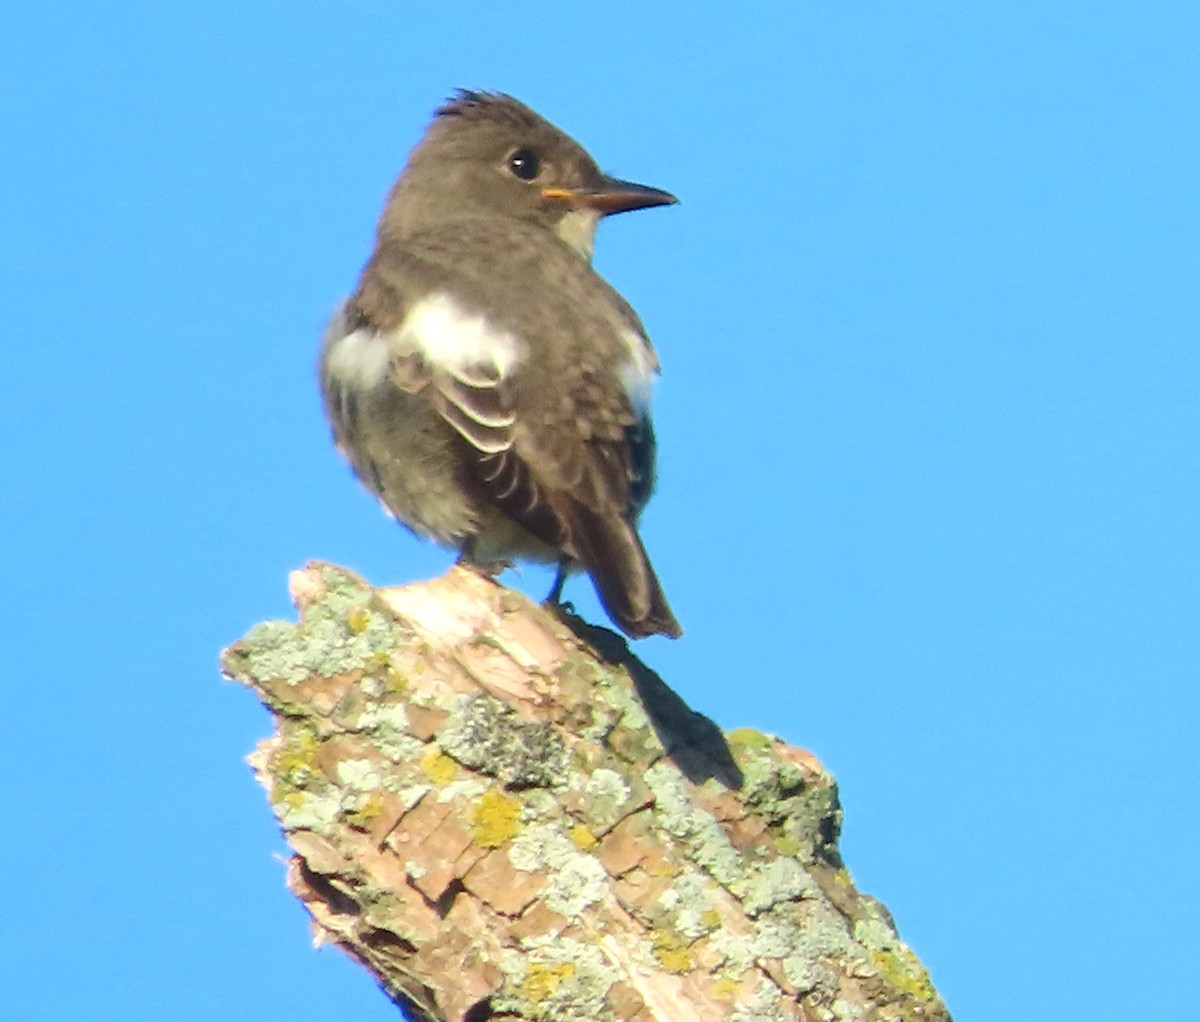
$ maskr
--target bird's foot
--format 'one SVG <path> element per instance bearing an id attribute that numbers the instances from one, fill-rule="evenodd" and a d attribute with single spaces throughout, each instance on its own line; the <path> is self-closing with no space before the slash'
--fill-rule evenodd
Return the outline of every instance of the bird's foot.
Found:
<path id="1" fill-rule="evenodd" d="M 543 608 L 559 614 L 574 617 L 579 617 L 578 613 L 574 605 L 571 601 L 564 601 L 547 597 L 542 603 Z"/>

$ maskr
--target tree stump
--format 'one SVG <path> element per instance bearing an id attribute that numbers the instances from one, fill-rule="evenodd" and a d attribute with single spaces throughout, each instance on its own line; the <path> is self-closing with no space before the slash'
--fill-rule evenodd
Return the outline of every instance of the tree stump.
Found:
<path id="1" fill-rule="evenodd" d="M 836 848 L 841 816 L 835 782 L 813 755 L 751 730 L 724 733 L 689 707 L 612 632 L 546 609 L 461 566 L 434 581 L 378 591 L 345 569 L 314 563 L 290 576 L 300 622 L 266 621 L 224 652 L 223 671 L 251 688 L 274 714 L 276 730 L 249 758 L 291 847 L 287 883 L 312 916 L 316 940 L 336 944 L 366 967 L 410 1018 L 440 1022 L 481 1022 L 493 1018 L 593 1022 L 949 1020 L 949 1014 L 882 904 L 856 890 Z"/>

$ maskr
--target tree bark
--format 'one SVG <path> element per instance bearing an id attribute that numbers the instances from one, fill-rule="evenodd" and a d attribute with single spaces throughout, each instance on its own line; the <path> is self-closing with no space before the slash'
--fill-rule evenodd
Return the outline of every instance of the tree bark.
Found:
<path id="1" fill-rule="evenodd" d="M 692 710 L 613 633 L 543 608 L 464 567 L 430 582 L 377 591 L 345 569 L 313 563 L 290 577 L 300 622 L 265 622 L 223 653 L 224 673 L 250 687 L 274 713 L 276 730 L 250 757 L 292 851 L 287 882 L 311 914 L 317 941 L 332 941 L 368 968 L 409 1017 L 433 1022 L 481 1022 L 493 1018 L 592 1022 L 949 1020 L 949 1014 L 882 904 L 856 890 L 836 848 L 841 816 L 835 782 L 811 754 L 749 729 L 726 733 Z"/>

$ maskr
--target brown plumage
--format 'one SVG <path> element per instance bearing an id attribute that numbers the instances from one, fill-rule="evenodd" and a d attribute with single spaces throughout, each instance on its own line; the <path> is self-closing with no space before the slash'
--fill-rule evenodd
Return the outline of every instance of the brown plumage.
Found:
<path id="1" fill-rule="evenodd" d="M 636 530 L 636 522 L 654 486 L 655 442 L 647 402 L 658 363 L 636 313 L 590 266 L 591 241 L 600 215 L 675 201 L 666 193 L 606 177 L 574 141 L 514 99 L 491 94 L 463 93 L 441 108 L 393 189 L 381 216 L 376 245 L 355 291 L 328 328 L 320 365 L 322 390 L 336 442 L 363 481 L 402 523 L 480 563 L 515 558 L 557 561 L 587 570 L 609 615 L 631 637 L 681 634 Z"/>

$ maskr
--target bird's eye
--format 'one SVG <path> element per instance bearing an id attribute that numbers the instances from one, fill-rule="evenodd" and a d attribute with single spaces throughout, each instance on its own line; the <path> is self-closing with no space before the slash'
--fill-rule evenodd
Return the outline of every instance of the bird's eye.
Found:
<path id="1" fill-rule="evenodd" d="M 539 160 L 535 152 L 529 149 L 522 148 L 516 151 L 508 158 L 507 167 L 512 174 L 522 180 L 531 181 L 537 177 L 540 169 Z"/>

